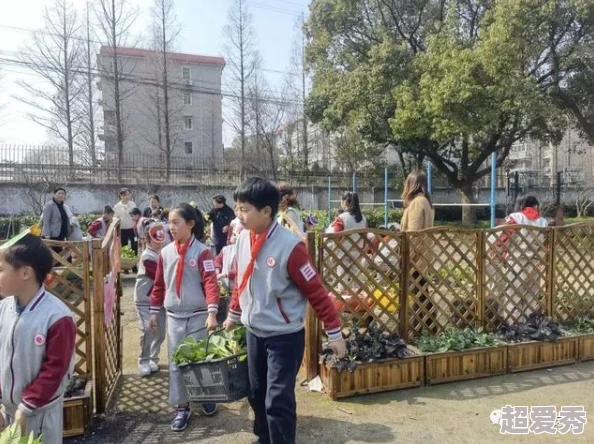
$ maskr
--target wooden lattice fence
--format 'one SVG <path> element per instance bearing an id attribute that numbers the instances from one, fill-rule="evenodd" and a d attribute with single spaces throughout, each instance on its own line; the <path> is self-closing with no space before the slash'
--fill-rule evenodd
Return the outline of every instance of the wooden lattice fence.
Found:
<path id="1" fill-rule="evenodd" d="M 62 300 L 71 310 L 74 316 L 77 328 L 75 354 L 75 373 L 88 379 L 92 379 L 93 366 L 92 359 L 93 355 L 92 342 L 92 321 L 89 244 L 85 242 L 60 242 L 47 240 L 46 244 L 51 247 L 55 265 L 45 282 L 47 290 Z"/>
<path id="2" fill-rule="evenodd" d="M 120 310 L 121 287 L 119 277 L 120 263 L 120 231 L 119 224 L 112 224 L 103 240 L 93 240 L 92 245 L 92 261 L 94 273 L 93 285 L 94 289 L 93 294 L 95 369 L 96 405 L 96 411 L 101 414 L 110 403 L 117 387 L 118 382 L 122 372 L 122 332 Z"/>
<path id="3" fill-rule="evenodd" d="M 121 376 L 122 364 L 122 335 L 120 317 L 120 308 L 121 286 L 119 280 L 119 260 L 120 254 L 119 221 L 115 220 L 104 239 L 87 242 L 64 242 L 45 240 L 46 244 L 51 247 L 55 265 L 45 282 L 46 288 L 68 305 L 74 316 L 77 328 L 75 355 L 75 373 L 94 383 L 94 406 L 97 413 L 105 412 Z"/>
<path id="4" fill-rule="evenodd" d="M 317 240 L 310 233 L 309 246 L 318 245 L 316 261 L 319 270 L 347 329 L 355 322 L 363 330 L 374 320 L 384 330 L 399 334 L 409 343 L 425 331 L 436 335 L 451 327 L 474 327 L 494 331 L 503 325 L 524 321 L 530 313 L 542 313 L 564 322 L 577 316 L 594 315 L 594 222 L 563 227 L 541 228 L 522 226 L 507 226 L 489 230 L 471 230 L 440 227 L 417 232 L 401 233 L 376 230 L 357 230 L 332 234 L 321 234 Z M 306 325 L 308 341 L 305 366 L 310 378 L 314 373 L 315 361 L 324 334 L 311 310 Z"/>

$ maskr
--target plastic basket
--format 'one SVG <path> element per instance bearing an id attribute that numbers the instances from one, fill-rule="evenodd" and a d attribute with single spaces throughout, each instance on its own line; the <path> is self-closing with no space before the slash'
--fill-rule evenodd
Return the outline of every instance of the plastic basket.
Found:
<path id="1" fill-rule="evenodd" d="M 247 396 L 249 391 L 249 382 L 247 354 L 242 354 L 207 362 L 183 364 L 178 367 L 182 374 L 184 384 L 188 392 L 190 401 L 203 403 L 208 402 L 234 402 Z M 209 336 L 206 347 L 208 353 Z"/>

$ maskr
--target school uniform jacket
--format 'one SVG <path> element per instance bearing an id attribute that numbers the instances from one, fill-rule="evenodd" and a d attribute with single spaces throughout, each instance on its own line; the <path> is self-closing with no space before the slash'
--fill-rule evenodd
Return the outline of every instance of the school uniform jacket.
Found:
<path id="1" fill-rule="evenodd" d="M 213 258 L 210 249 L 196 239 L 192 238 L 186 254 L 181 289 L 181 294 L 177 295 L 176 286 L 176 270 L 179 257 L 176 247 L 176 242 L 169 244 L 161 250 L 158 260 L 154 286 L 151 295 L 151 313 L 158 313 L 163 305 L 169 316 L 180 318 L 188 318 L 202 312 L 218 312 L 220 293 Z"/>
<path id="2" fill-rule="evenodd" d="M 88 229 L 88 233 L 91 237 L 96 238 L 102 238 L 106 235 L 109 225 L 109 223 L 105 221 L 106 220 L 102 217 L 93 222 Z"/>
<path id="3" fill-rule="evenodd" d="M 149 307 L 151 300 L 150 296 L 153 288 L 156 275 L 157 266 L 159 254 L 148 247 L 143 250 L 139 263 L 134 295 L 135 304 L 138 306 L 142 306 Z"/>
<path id="4" fill-rule="evenodd" d="M 236 322 L 240 321 L 258 336 L 267 337 L 293 333 L 302 329 L 308 300 L 323 323 L 330 340 L 335 340 L 341 337 L 340 321 L 336 310 L 320 277 L 311 262 L 304 243 L 293 233 L 282 228 L 277 222 L 273 222 L 267 234 L 267 238 L 256 260 L 253 272 L 244 291 L 237 294 L 251 257 L 251 242 L 249 230 L 243 230 L 238 239 L 236 257 L 237 278 L 230 307 L 229 318 Z"/>
<path id="5" fill-rule="evenodd" d="M 367 222 L 365 216 L 362 216 L 361 221 L 357 222 L 354 216 L 346 211 L 337 216 L 337 217 L 332 224 L 330 232 L 336 232 L 336 233 L 344 231 L 358 229 L 362 229 L 367 228 Z"/>
<path id="6" fill-rule="evenodd" d="M 16 309 L 16 298 L 9 297 L 0 301 L 0 400 L 7 408 L 12 416 L 17 408 L 28 416 L 49 408 L 60 402 L 73 371 L 73 357 L 75 345 L 76 327 L 72 314 L 67 306 L 42 286 L 37 294 L 19 315 Z"/>

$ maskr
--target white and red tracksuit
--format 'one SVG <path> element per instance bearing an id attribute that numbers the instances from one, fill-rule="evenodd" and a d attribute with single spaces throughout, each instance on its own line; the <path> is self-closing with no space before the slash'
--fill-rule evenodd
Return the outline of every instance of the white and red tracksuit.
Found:
<path id="1" fill-rule="evenodd" d="M 5 406 L 9 419 L 14 418 L 17 408 L 27 416 L 27 434 L 33 432 L 36 436 L 43 435 L 44 444 L 62 444 L 63 416 L 63 396 L 73 371 L 73 358 L 75 346 L 76 325 L 71 312 L 65 304 L 41 286 L 40 290 L 24 309 L 17 306 L 15 297 L 9 297 L 0 301 L 0 402 Z"/>
<path id="2" fill-rule="evenodd" d="M 235 274 L 234 265 L 237 248 L 235 243 L 224 247 L 215 259 L 215 268 L 218 274 L 222 274 L 226 276 L 220 279 L 220 284 L 225 290 L 232 291 L 235 283 Z"/>
<path id="3" fill-rule="evenodd" d="M 109 222 L 108 222 L 102 217 L 93 222 L 89 227 L 87 231 L 90 236 L 94 238 L 103 238 L 106 234 L 109 226 Z"/>
<path id="4" fill-rule="evenodd" d="M 157 330 L 153 333 L 150 328 L 150 298 L 155 279 L 159 254 L 147 246 L 143 251 L 138 266 L 138 270 L 135 287 L 134 298 L 137 312 L 139 328 L 141 332 L 140 337 L 140 352 L 138 361 L 140 365 L 147 365 L 151 361 L 158 364 L 161 346 L 165 339 L 166 331 L 166 319 L 165 310 L 162 308 L 159 313 Z"/>
<path id="5" fill-rule="evenodd" d="M 525 320 L 529 314 L 540 309 L 540 305 L 538 301 L 544 297 L 545 290 L 543 286 L 540 270 L 546 255 L 546 251 L 535 251 L 534 246 L 544 242 L 544 238 L 539 240 L 539 231 L 522 228 L 518 232 L 514 230 L 503 233 L 499 241 L 505 246 L 505 256 L 508 260 L 509 267 L 506 278 L 513 284 L 507 286 L 507 301 L 503 318 L 513 322 Z M 538 228 L 545 228 L 549 225 L 547 219 L 542 217 L 538 209 L 532 207 L 528 207 L 519 212 L 510 214 L 505 221 L 505 225 L 519 225 Z"/>
<path id="6" fill-rule="evenodd" d="M 207 338 L 208 334 L 205 328 L 206 319 L 209 312 L 218 313 L 220 291 L 217 279 L 214 262 L 210 249 L 192 236 L 185 247 L 181 245 L 176 241 L 164 247 L 159 256 L 154 285 L 151 294 L 151 314 L 158 314 L 164 306 L 167 316 L 168 349 L 170 368 L 169 383 L 170 381 L 169 402 L 174 405 L 184 404 L 188 402 L 188 396 L 181 373 L 173 363 L 172 356 L 178 346 L 186 337 L 191 336 L 198 340 Z"/>

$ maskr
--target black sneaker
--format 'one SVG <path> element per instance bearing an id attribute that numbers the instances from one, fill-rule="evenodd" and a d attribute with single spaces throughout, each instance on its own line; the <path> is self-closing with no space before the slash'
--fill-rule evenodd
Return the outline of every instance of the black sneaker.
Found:
<path id="1" fill-rule="evenodd" d="M 214 403 L 204 403 L 206 404 L 202 404 L 202 411 L 205 416 L 213 416 L 217 411 L 217 405 Z"/>
<path id="2" fill-rule="evenodd" d="M 191 416 L 191 410 L 189 406 L 187 407 L 182 407 L 177 409 L 175 417 L 171 425 L 171 430 L 175 432 L 179 432 L 183 431 L 187 428 L 189 420 Z"/>

